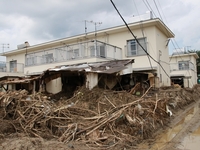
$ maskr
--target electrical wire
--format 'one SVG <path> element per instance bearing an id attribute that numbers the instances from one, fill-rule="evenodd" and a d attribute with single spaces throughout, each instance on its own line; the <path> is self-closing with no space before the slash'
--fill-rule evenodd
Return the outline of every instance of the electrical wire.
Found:
<path id="1" fill-rule="evenodd" d="M 144 3 L 147 6 L 148 5 L 148 7 L 147 8 L 149 9 L 150 8 L 150 11 L 152 11 L 154 15 L 156 16 L 155 12 L 153 10 L 147 0 L 146 0 L 146 3 L 144 2 L 144 0 L 143 0 Z M 147 4 L 146 4 L 147 3 Z"/>
<path id="2" fill-rule="evenodd" d="M 156 15 L 152 9 L 149 3 L 148 3 L 148 1 L 146 0 L 147 4 L 144 2 L 144 0 L 143 1 L 147 8 L 148 9 L 150 8 L 150 11 L 152 11 L 156 18 L 157 17 Z M 177 45 L 177 47 L 180 49 L 180 47 L 178 45 L 175 39 L 170 40 L 172 41 L 172 44 L 176 50 L 175 44 Z M 186 71 L 189 73 L 190 76 L 191 76 L 191 73 L 189 72 L 189 70 Z M 181 58 L 181 60 L 183 61 L 183 58 L 179 55 L 180 58 Z M 161 14 L 159 13 L 160 16 L 162 20 Z M 171 57 L 169 62 L 171 61 L 172 57 Z M 193 81 L 191 80 L 192 83 L 194 85 Z M 168 32 L 166 32 L 168 34 L 169 37 L 169 33 Z M 174 53 L 172 53 L 172 56 L 174 55 Z M 174 43 L 173 43 L 173 40 L 174 40 Z M 174 44 L 174 43 L 176 43 Z M 164 13 L 163 14 L 164 14 Z M 165 19 L 166 19 L 166 18 Z M 167 29 L 166 30 L 167 30 Z"/>
<path id="3" fill-rule="evenodd" d="M 159 10 L 155 1 L 156 0 L 153 0 L 157 10 L 162 21 L 163 21 L 162 17 Z"/>
<path id="4" fill-rule="evenodd" d="M 172 39 L 171 42 L 175 50 L 176 49 L 178 49 L 176 48 L 180 49 L 180 48 L 175 39 Z M 178 57 L 180 57 L 181 61 L 184 61 L 180 54 L 177 52 Z M 167 22 L 167 20 L 162 10 L 162 6 L 161 9 L 162 12 L 166 22 Z M 172 56 L 176 53 L 172 53 L 172 54 L 170 58 L 169 62 L 171 62 Z M 191 72 L 190 74 L 189 70 L 186 70 L 190 76 L 191 76 Z M 192 84 L 194 85 L 193 81 L 191 79 Z M 159 12 L 159 14 L 161 18 L 161 14 Z M 159 0 L 158 3 L 160 6 Z M 154 0 L 154 1 L 155 1 L 156 0 Z M 173 41 L 174 41 L 174 42 L 173 43 Z M 175 44 L 174 45 L 174 43 L 175 43 Z M 177 48 L 176 47 L 177 45 Z"/>
<path id="5" fill-rule="evenodd" d="M 164 17 L 166 23 L 168 24 L 167 20 L 164 13 L 159 1 L 160 0 L 158 0 L 158 4 Z M 164 20 L 163 19 L 163 21 L 164 21 Z"/>
<path id="6" fill-rule="evenodd" d="M 142 33 L 144 39 L 144 35 L 143 24 L 144 23 L 140 22 L 140 26 Z M 135 0 L 133 0 L 135 7 L 139 17 L 140 17 L 139 12 L 137 8 L 137 4 L 136 6 Z M 152 71 L 153 69 L 152 64 L 149 56 L 147 55 Z M 141 17 L 140 20 L 141 22 Z M 147 48 L 146 47 L 146 49 L 147 49 Z"/>
<path id="7" fill-rule="evenodd" d="M 121 18 L 125 24 L 127 28 L 134 38 L 138 44 L 150 58 L 158 64 L 159 64 L 159 65 L 167 76 L 170 78 L 170 77 L 167 73 L 163 67 L 160 63 L 161 62 L 156 61 L 144 48 L 139 42 L 135 35 L 133 33 L 124 19 L 120 13 L 116 6 L 112 0 L 110 0 L 113 6 Z"/>

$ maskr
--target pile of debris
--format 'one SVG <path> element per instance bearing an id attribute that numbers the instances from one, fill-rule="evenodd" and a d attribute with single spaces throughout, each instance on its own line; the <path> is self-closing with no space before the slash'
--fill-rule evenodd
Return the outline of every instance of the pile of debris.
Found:
<path id="1" fill-rule="evenodd" d="M 93 90 L 89 90 L 84 87 L 80 87 L 74 94 L 72 98 L 66 99 L 62 97 L 58 100 L 50 96 L 40 93 L 32 95 L 28 95 L 28 92 L 24 90 L 18 91 L 9 91 L 5 93 L 0 93 L 0 124 L 2 128 L 0 130 L 1 135 L 5 136 L 12 133 L 23 133 L 30 137 L 37 137 L 43 139 L 55 139 L 61 142 L 79 141 L 84 142 L 87 146 L 92 147 L 110 148 L 117 145 L 132 146 L 144 139 L 151 137 L 153 133 L 159 128 L 168 124 L 171 118 L 178 109 L 183 107 L 198 99 L 200 91 L 200 85 L 195 85 L 192 89 L 172 88 L 163 88 L 159 89 L 149 88 L 144 95 L 140 96 L 133 95 L 125 91 L 114 91 L 95 88 Z"/>

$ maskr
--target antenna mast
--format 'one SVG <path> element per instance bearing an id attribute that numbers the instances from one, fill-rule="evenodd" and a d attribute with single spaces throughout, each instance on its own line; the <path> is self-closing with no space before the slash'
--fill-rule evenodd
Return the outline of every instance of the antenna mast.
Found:
<path id="1" fill-rule="evenodd" d="M 7 48 L 9 48 L 9 44 L 6 44 L 5 43 L 1 44 L 2 46 L 2 53 L 4 53 L 4 49 Z"/>
<path id="2" fill-rule="evenodd" d="M 93 21 L 84 20 L 85 24 L 85 33 L 87 36 L 87 25 L 86 24 L 87 22 L 92 23 Z"/>

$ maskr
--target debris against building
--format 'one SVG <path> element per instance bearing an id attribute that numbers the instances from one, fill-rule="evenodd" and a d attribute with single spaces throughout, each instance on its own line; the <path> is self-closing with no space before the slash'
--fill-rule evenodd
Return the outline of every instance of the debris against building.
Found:
<path id="1" fill-rule="evenodd" d="M 45 71 L 41 74 L 35 75 L 30 75 L 29 77 L 19 78 L 1 78 L 0 83 L 1 87 L 5 90 L 13 89 L 14 90 L 21 90 L 25 89 L 30 93 L 41 92 L 45 92 L 55 94 L 62 92 L 66 93 L 69 97 L 73 95 L 74 91 L 79 87 L 83 85 L 90 90 L 97 86 L 104 89 L 117 90 L 117 91 L 121 90 L 125 90 L 130 91 L 131 94 L 141 94 L 145 92 L 147 88 L 155 84 L 156 78 L 153 73 L 149 72 L 133 72 L 134 60 L 130 59 L 125 60 L 116 60 L 99 62 L 89 63 L 85 63 L 70 65 L 66 65 L 56 66 L 55 68 L 51 68 Z"/>
<path id="2" fill-rule="evenodd" d="M 152 90 L 151 86 L 143 96 L 136 96 L 124 91 L 115 91 L 107 89 L 97 88 L 96 87 L 90 90 L 84 86 L 75 91 L 73 97 L 69 98 L 60 97 L 59 101 L 42 93 L 30 94 L 25 90 L 13 91 L 8 91 L 4 93 L 0 92 L 0 124 L 2 127 L 0 131 L 2 137 L 7 137 L 7 135 L 16 136 L 22 139 L 22 135 L 30 138 L 34 137 L 44 141 L 53 140 L 57 141 L 61 144 L 64 143 L 68 145 L 72 142 L 78 142 L 88 146 L 91 149 L 135 149 L 134 146 L 144 140 L 150 138 L 152 139 L 152 135 L 162 127 L 163 128 L 169 124 L 171 118 L 174 118 L 177 110 L 197 100 L 198 100 L 200 88 L 197 84 L 193 89 L 171 88 L 166 89 Z M 41 145 L 41 144 L 34 144 L 34 146 Z"/>

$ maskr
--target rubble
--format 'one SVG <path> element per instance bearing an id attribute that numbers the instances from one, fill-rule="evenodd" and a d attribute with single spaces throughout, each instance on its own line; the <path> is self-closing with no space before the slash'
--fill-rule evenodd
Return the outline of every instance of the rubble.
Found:
<path id="1" fill-rule="evenodd" d="M 158 128 L 166 126 L 170 120 L 170 118 L 175 116 L 177 110 L 197 100 L 199 96 L 200 89 L 200 85 L 195 85 L 193 89 L 168 87 L 166 88 L 155 89 L 151 87 L 142 95 L 133 95 L 135 88 L 131 92 L 127 91 L 115 91 L 97 88 L 89 90 L 83 86 L 76 90 L 71 98 L 65 98 L 68 96 L 61 96 L 56 99 L 51 95 L 47 95 L 43 93 L 36 93 L 30 96 L 26 90 L 14 91 L 8 91 L 5 93 L 0 93 L 0 125 L 4 128 L 1 128 L 0 133 L 1 135 L 5 136 L 9 134 L 22 133 L 29 137 L 35 137 L 48 140 L 53 139 L 64 143 L 68 143 L 72 141 L 79 141 L 85 143 L 88 147 L 97 148 L 111 148 L 119 145 L 131 147 L 145 139 L 150 138 Z"/>

